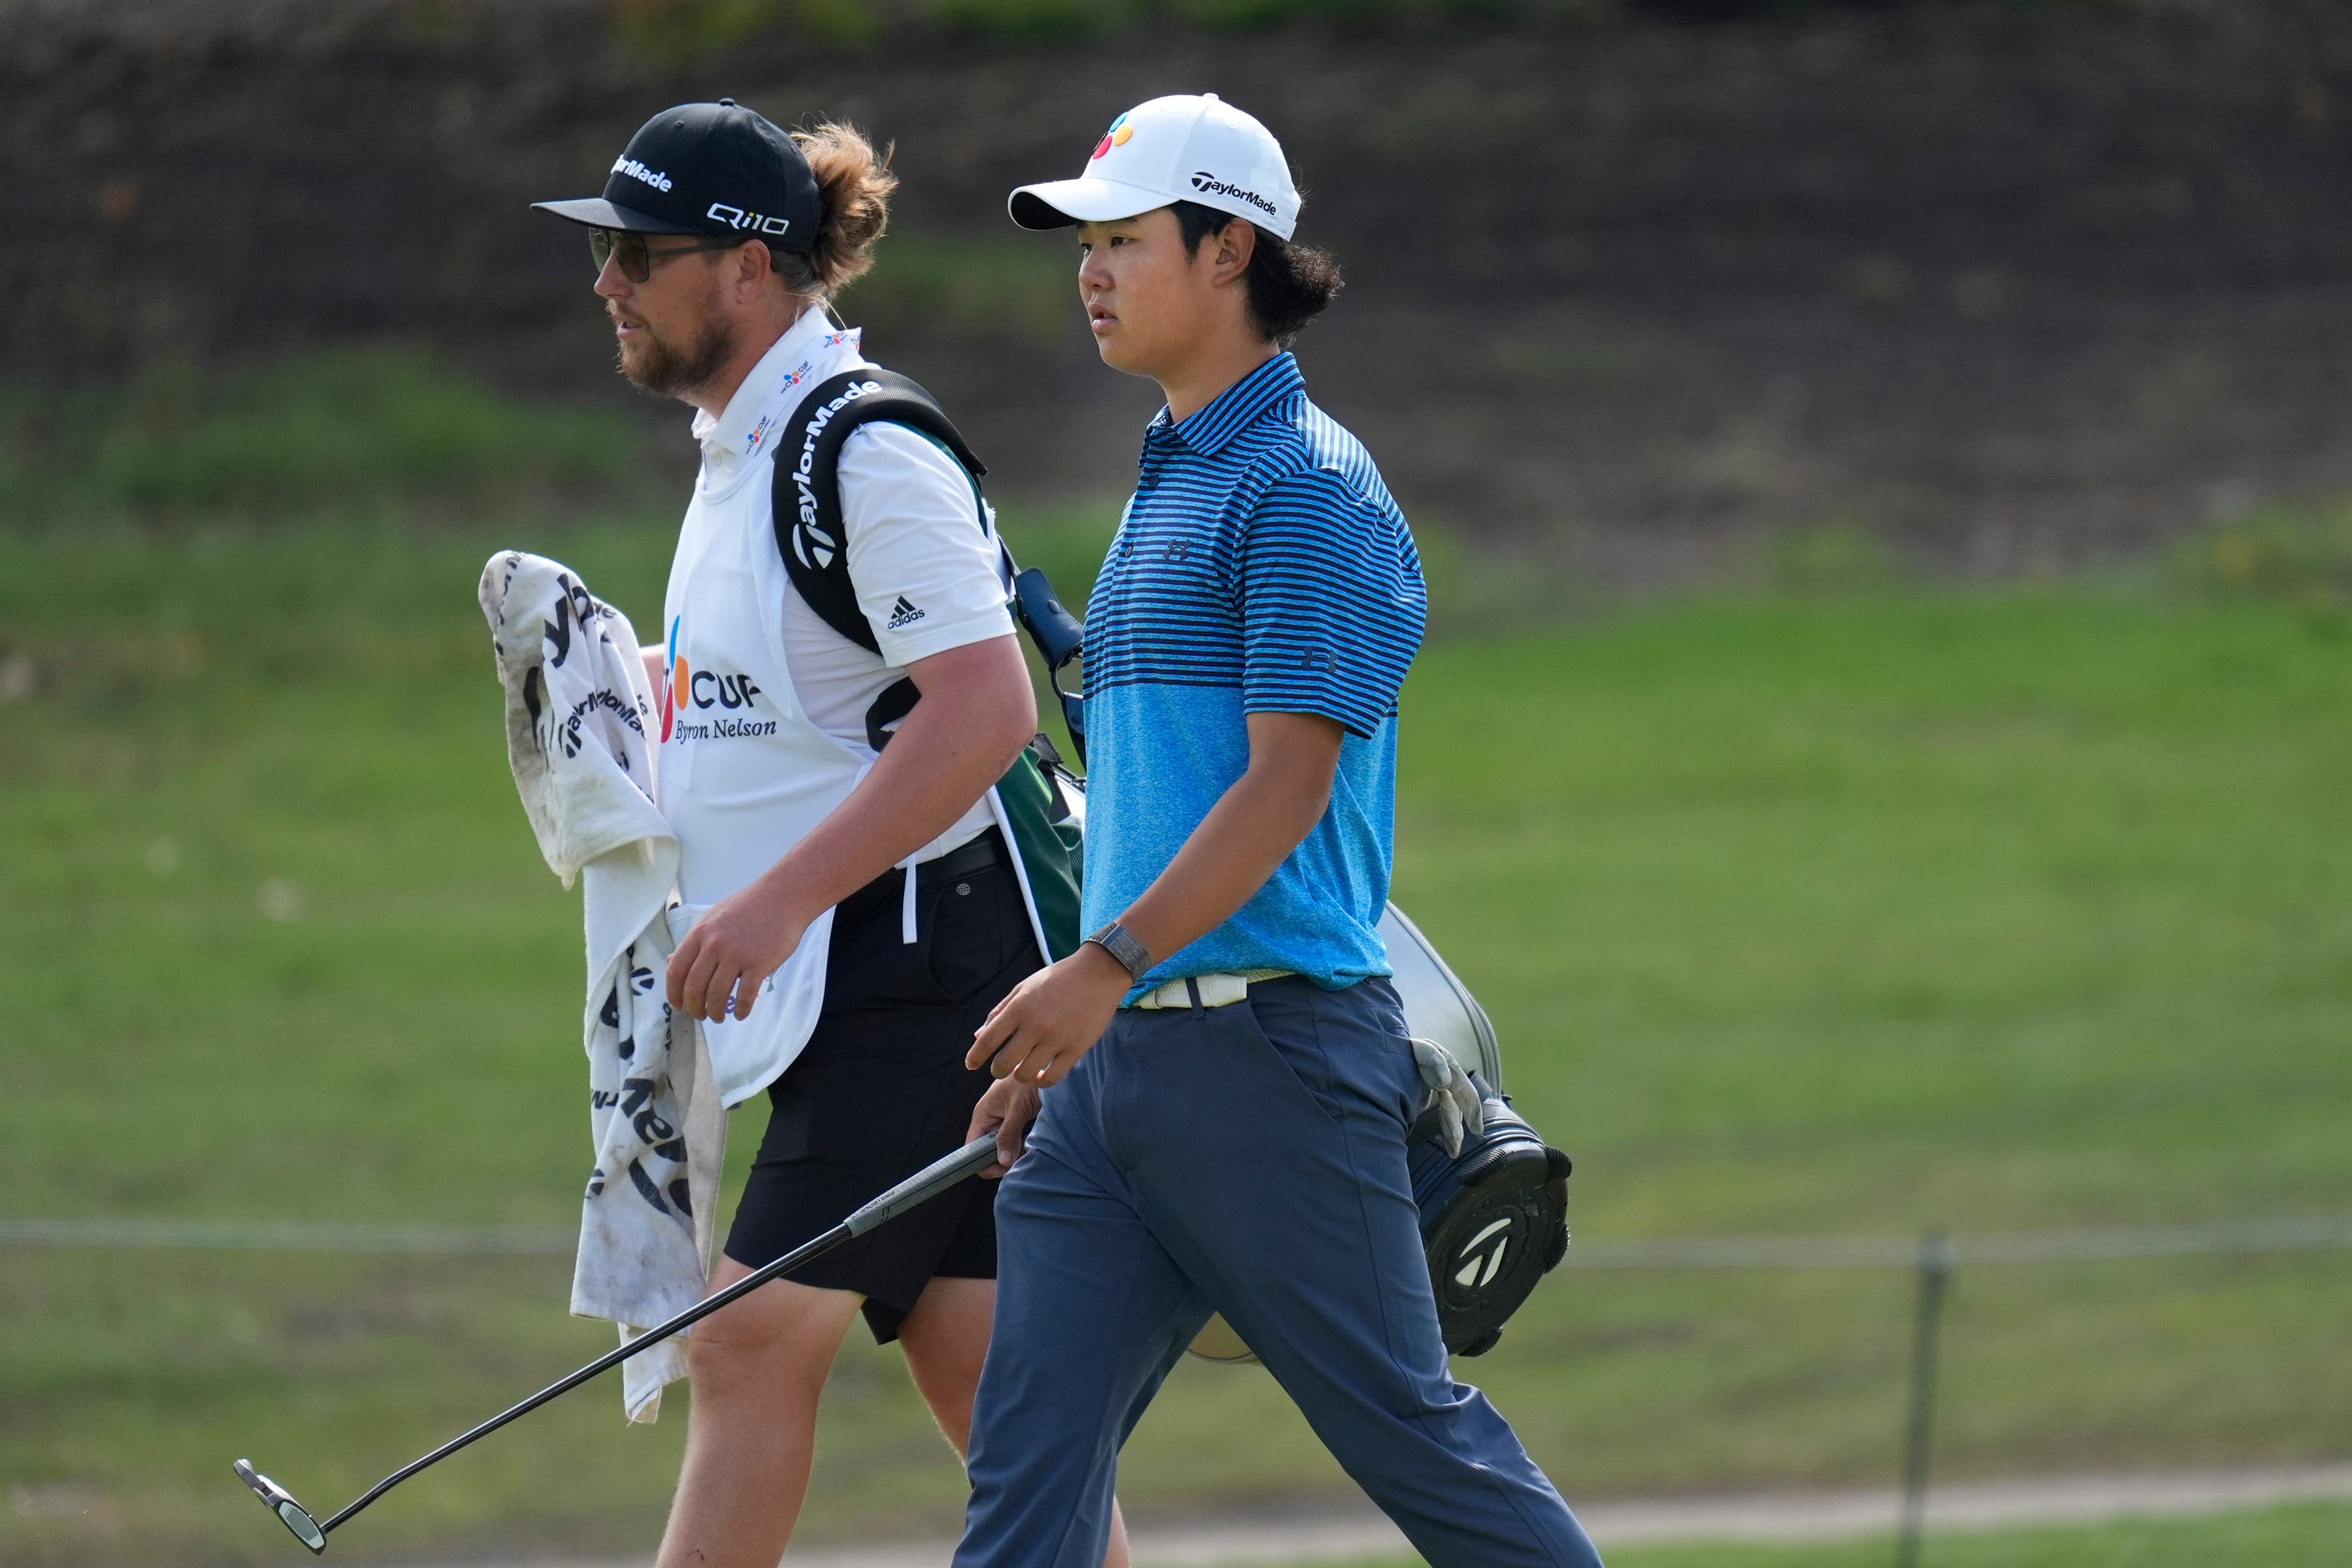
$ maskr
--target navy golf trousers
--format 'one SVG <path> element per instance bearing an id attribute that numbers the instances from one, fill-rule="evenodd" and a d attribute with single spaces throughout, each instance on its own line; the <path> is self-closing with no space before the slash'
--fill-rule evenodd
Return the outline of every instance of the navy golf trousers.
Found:
<path id="1" fill-rule="evenodd" d="M 1292 1397 L 1338 1460 L 1435 1568 L 1598 1568 L 1599 1556 L 1566 1504 L 1482 1393 L 1453 1380 L 1440 1334 L 1408 1176 L 1404 1137 L 1423 1093 L 1393 989 L 1376 979 L 1331 994 L 1293 978 L 1253 986 L 1247 1002 L 1213 1009 L 1123 1011 L 1068 1079 L 1045 1094 L 1043 1114 L 998 1197 L 999 1291 L 993 1336 L 979 1390 L 970 1461 L 972 1493 L 956 1568 L 1098 1568 L 1106 1547 L 1119 1447 L 1212 1310 L 1222 1312 Z"/>

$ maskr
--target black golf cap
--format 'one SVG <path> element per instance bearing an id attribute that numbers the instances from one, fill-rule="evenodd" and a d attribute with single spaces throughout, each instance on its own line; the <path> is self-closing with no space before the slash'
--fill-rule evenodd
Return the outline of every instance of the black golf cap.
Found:
<path id="1" fill-rule="evenodd" d="M 805 158 L 787 132 L 754 110 L 724 100 L 677 106 L 655 116 L 636 132 L 613 166 L 601 197 L 535 203 L 533 207 L 589 226 L 648 233 L 705 235 L 761 240 L 772 247 L 806 255 L 814 246 L 824 217 L 822 194 Z"/>

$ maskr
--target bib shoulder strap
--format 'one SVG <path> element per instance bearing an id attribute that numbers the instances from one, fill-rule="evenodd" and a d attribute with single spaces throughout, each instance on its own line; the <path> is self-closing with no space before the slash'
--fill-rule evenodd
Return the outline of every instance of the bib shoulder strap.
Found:
<path id="1" fill-rule="evenodd" d="M 861 608 L 850 576 L 837 469 L 841 447 L 859 426 L 877 420 L 908 426 L 941 444 L 976 480 L 987 471 L 934 398 L 913 379 L 878 367 L 845 372 L 818 384 L 804 396 L 797 441 L 776 453 L 773 500 L 774 527 L 779 548 L 794 588 L 829 628 L 877 655 L 879 646 Z"/>

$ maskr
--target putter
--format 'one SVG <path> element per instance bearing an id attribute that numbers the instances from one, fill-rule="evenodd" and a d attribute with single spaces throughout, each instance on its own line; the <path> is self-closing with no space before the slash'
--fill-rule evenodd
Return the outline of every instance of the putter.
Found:
<path id="1" fill-rule="evenodd" d="M 241 1458 L 233 1464 L 236 1475 L 313 1554 L 323 1554 L 330 1533 L 397 1485 L 480 1438 L 628 1359 L 772 1280 L 923 1204 L 981 1171 L 996 1159 L 996 1141 L 992 1134 L 978 1138 L 878 1195 L 833 1228 L 677 1314 L 383 1479 L 359 1498 L 321 1523 L 281 1486 Z"/>

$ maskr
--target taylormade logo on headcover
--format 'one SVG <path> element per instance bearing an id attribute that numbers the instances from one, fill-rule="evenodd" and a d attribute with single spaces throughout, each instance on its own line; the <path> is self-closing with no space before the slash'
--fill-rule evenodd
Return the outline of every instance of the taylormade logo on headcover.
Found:
<path id="1" fill-rule="evenodd" d="M 614 163 L 612 172 L 625 174 L 665 192 L 672 189 L 673 182 L 667 173 L 651 169 L 636 160 L 624 156 Z"/>
<path id="2" fill-rule="evenodd" d="M 1272 216 L 1278 213 L 1274 203 L 1257 193 L 1221 180 L 1207 171 L 1197 171 L 1190 178 L 1194 190 L 1206 194 L 1228 196 L 1251 204 Z"/>

